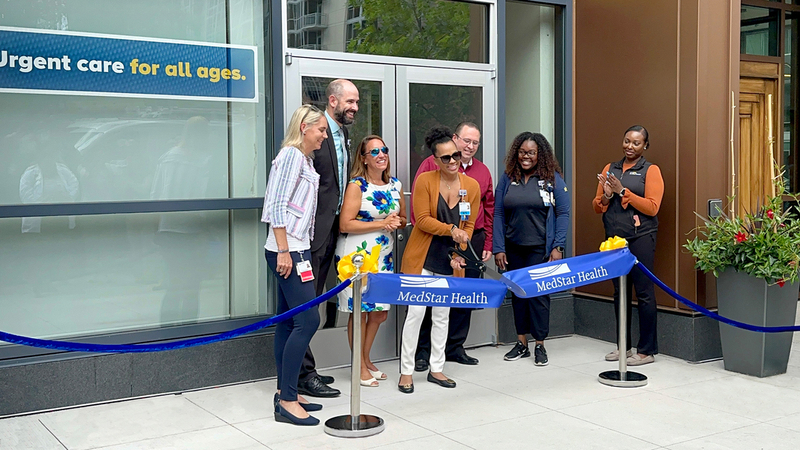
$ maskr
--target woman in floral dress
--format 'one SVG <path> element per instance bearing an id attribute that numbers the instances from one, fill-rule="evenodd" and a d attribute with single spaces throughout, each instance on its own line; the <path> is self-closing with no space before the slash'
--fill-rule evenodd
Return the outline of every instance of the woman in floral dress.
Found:
<path id="1" fill-rule="evenodd" d="M 393 248 L 394 240 L 392 232 L 405 226 L 407 222 L 405 205 L 402 193 L 402 186 L 399 180 L 391 176 L 389 150 L 380 136 L 371 135 L 364 138 L 359 145 L 350 174 L 352 178 L 347 186 L 340 214 L 340 231 L 343 235 L 338 239 L 336 251 L 336 263 L 344 256 L 356 251 L 365 250 L 369 253 L 374 246 L 380 244 L 379 271 L 394 273 Z M 366 386 L 377 387 L 380 380 L 386 380 L 387 376 L 374 365 L 370 358 L 370 351 L 379 327 L 387 319 L 389 304 L 363 302 L 361 308 L 362 332 L 361 385 Z M 353 311 L 352 289 L 348 287 L 338 294 L 338 302 L 340 311 L 349 313 Z M 352 349 L 352 314 L 348 322 L 348 338 Z"/>

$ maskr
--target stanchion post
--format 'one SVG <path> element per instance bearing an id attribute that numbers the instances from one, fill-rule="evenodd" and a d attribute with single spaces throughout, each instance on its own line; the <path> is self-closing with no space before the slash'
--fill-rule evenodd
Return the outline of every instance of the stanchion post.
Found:
<path id="1" fill-rule="evenodd" d="M 376 416 L 360 414 L 360 372 L 362 352 L 361 341 L 361 318 L 362 292 L 363 277 L 367 274 L 362 274 L 360 270 L 364 262 L 364 257 L 360 254 L 356 254 L 351 258 L 356 269 L 352 284 L 353 309 L 352 314 L 353 326 L 351 365 L 351 391 L 350 414 L 330 418 L 325 423 L 325 432 L 332 436 L 353 438 L 358 437 L 365 437 L 375 435 L 385 430 L 385 424 L 382 418 Z"/>
<path id="2" fill-rule="evenodd" d="M 647 377 L 641 373 L 627 371 L 627 324 L 629 319 L 627 316 L 627 275 L 623 275 L 619 277 L 619 285 L 618 289 L 619 295 L 618 320 L 618 336 L 619 370 L 606 371 L 599 374 L 598 379 L 600 383 L 610 386 L 617 387 L 638 387 L 647 385 Z"/>

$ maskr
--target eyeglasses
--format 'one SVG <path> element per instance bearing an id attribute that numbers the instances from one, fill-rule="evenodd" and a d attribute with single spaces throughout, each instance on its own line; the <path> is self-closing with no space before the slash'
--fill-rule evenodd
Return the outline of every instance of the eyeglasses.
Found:
<path id="1" fill-rule="evenodd" d="M 536 150 L 530 151 L 525 152 L 520 150 L 517 154 L 521 157 L 526 157 L 524 156 L 531 157 L 536 157 L 538 152 Z"/>
<path id="2" fill-rule="evenodd" d="M 321 110 L 315 106 L 310 104 L 305 104 L 300 107 L 302 108 L 306 108 L 306 111 L 300 123 L 305 123 L 305 121 L 312 112 L 323 114 Z"/>
<path id="3" fill-rule="evenodd" d="M 366 156 L 366 154 L 370 154 L 374 157 L 378 157 L 379 153 L 383 153 L 384 155 L 388 155 L 389 151 L 388 147 L 384 146 L 384 147 L 375 148 L 367 152 L 362 152 L 362 156 Z"/>
<path id="4" fill-rule="evenodd" d="M 450 160 L 456 161 L 460 161 L 462 157 L 462 153 L 460 152 L 456 152 L 450 155 L 444 155 L 440 157 L 436 157 L 439 158 L 444 164 L 448 164 L 452 161 Z"/>
<path id="5" fill-rule="evenodd" d="M 465 139 L 456 134 L 455 136 L 462 140 L 467 146 L 473 145 L 476 148 L 480 146 L 480 141 L 478 140 Z"/>

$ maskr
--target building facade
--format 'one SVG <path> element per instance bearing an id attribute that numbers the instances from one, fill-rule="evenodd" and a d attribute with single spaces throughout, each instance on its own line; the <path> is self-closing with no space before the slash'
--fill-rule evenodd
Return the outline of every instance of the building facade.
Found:
<path id="1" fill-rule="evenodd" d="M 95 343 L 151 343 L 214 334 L 261 320 L 275 313 L 274 285 L 262 259 L 266 230 L 259 220 L 270 160 L 277 154 L 287 118 L 302 102 L 324 104 L 324 89 L 333 78 L 350 78 L 360 90 L 362 104 L 350 134 L 354 143 L 367 134 L 380 134 L 391 149 L 392 166 L 407 191 L 425 152 L 422 140 L 428 128 L 470 120 L 482 128 L 479 158 L 500 175 L 508 143 L 521 131 L 540 131 L 552 142 L 573 194 L 573 214 L 568 254 L 594 252 L 603 237 L 602 223 L 590 208 L 598 170 L 619 156 L 622 131 L 637 122 L 652 132 L 648 158 L 661 166 L 667 188 L 660 214 L 657 274 L 680 293 L 712 308 L 715 304 L 713 279 L 698 273 L 681 246 L 712 199 L 730 196 L 730 172 L 763 153 L 759 143 L 741 147 L 740 132 L 754 121 L 740 115 L 742 97 L 765 110 L 769 91 L 777 122 L 775 156 L 785 166 L 788 185 L 798 191 L 797 53 L 799 5 L 765 0 L 578 1 L 430 0 L 224 0 L 138 1 L 56 0 L 44 2 L 6 2 L 0 9 L 0 33 L 35 30 L 147 41 L 247 47 L 256 54 L 256 96 L 248 102 L 172 97 L 66 93 L 0 89 L 0 268 L 0 330 L 33 337 Z M 0 344 L 0 415 L 191 389 L 274 376 L 271 329 L 233 340 L 191 349 L 149 354 L 93 355 Z M 553 335 L 577 333 L 612 340 L 610 282 L 553 298 Z M 660 293 L 662 352 L 693 360 L 715 356 L 716 324 L 688 312 Z M 509 308 L 476 312 L 468 344 L 477 345 L 508 341 L 514 334 Z M 320 330 L 312 343 L 321 368 L 350 362 L 342 316 L 332 328 Z M 393 310 L 372 351 L 375 360 L 397 357 L 403 312 Z M 740 189 L 749 192 L 765 183 L 756 170 Z M 762 89 L 745 97 L 741 89 Z"/>

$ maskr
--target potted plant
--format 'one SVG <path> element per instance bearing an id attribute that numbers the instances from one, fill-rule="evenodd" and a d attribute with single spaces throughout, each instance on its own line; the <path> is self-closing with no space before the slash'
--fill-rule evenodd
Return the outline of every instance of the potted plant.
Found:
<path id="1" fill-rule="evenodd" d="M 683 245 L 697 259 L 696 268 L 713 273 L 717 278 L 718 314 L 738 321 L 760 326 L 794 326 L 798 299 L 798 264 L 800 260 L 800 221 L 797 217 L 798 209 L 794 206 L 784 208 L 784 184 L 776 180 L 774 192 L 778 194 L 766 198 L 765 203 L 754 211 L 738 216 L 721 213 L 719 217 L 703 219 L 704 223 L 698 230 L 698 236 Z M 793 333 L 762 333 L 744 330 L 720 322 L 720 334 L 725 370 L 762 377 L 786 373 Z M 773 179 L 782 180 L 782 173 Z"/>

